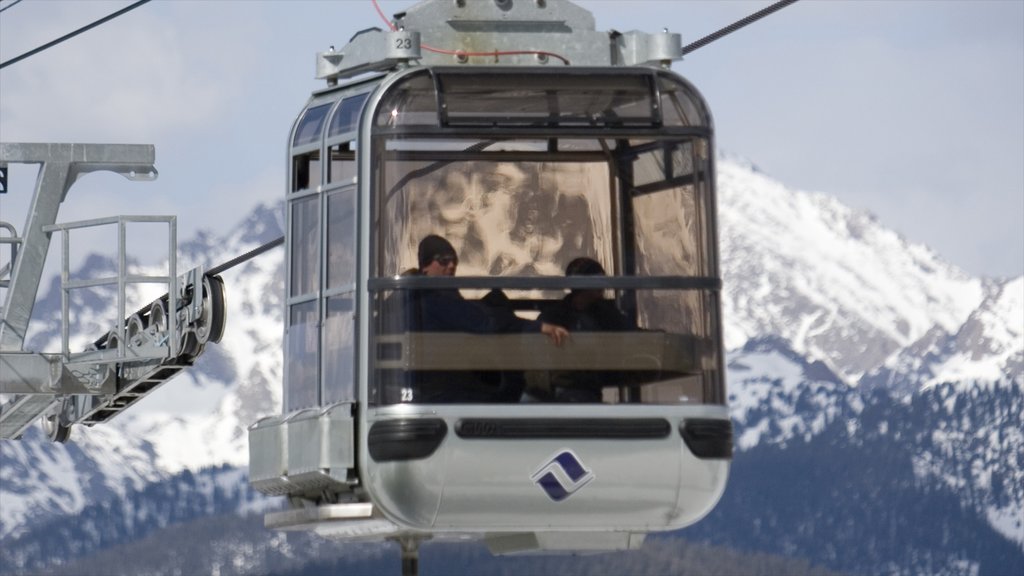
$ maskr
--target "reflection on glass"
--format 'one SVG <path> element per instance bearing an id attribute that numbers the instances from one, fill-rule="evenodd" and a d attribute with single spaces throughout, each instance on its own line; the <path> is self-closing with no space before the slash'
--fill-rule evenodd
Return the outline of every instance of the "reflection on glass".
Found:
<path id="1" fill-rule="evenodd" d="M 661 112 L 663 116 L 663 121 L 666 126 L 706 126 L 710 127 L 711 123 L 709 115 L 701 102 L 699 97 L 691 86 L 686 85 L 673 78 L 661 77 L 659 89 L 661 96 Z"/>
<path id="2" fill-rule="evenodd" d="M 327 284 L 328 289 L 338 288 L 353 283 L 355 278 L 355 259 L 356 239 L 355 216 L 355 188 L 351 187 L 331 194 L 327 200 L 328 206 L 327 241 L 328 245 Z"/>
<path id="3" fill-rule="evenodd" d="M 404 77 L 402 83 L 390 89 L 387 97 L 383 99 L 378 107 L 375 125 L 381 127 L 390 127 L 414 125 L 431 126 L 438 126 L 437 99 L 433 80 L 429 72 L 425 70 Z"/>
<path id="4" fill-rule="evenodd" d="M 689 84 L 648 70 L 637 70 L 635 74 L 611 74 L 565 75 L 552 70 L 551 74 L 489 73 L 485 76 L 461 71 L 455 74 L 436 73 L 437 86 L 429 71 L 406 76 L 398 85 L 391 87 L 378 110 L 374 125 L 389 128 L 399 127 L 453 125 L 498 125 L 629 126 L 711 127 L 711 119 L 698 94 Z M 657 93 L 652 89 L 655 82 L 658 86 Z M 660 94 L 660 102 L 654 101 Z M 443 92 L 439 95 L 436 86 Z"/>
<path id="5" fill-rule="evenodd" d="M 365 93 L 345 98 L 342 102 L 332 118 L 329 130 L 329 136 L 335 136 L 354 131 L 357 126 L 360 112 L 369 93 Z"/>
<path id="6" fill-rule="evenodd" d="M 445 93 L 445 111 L 448 124 L 498 123 L 503 125 L 520 124 L 556 123 L 563 125 L 650 125 L 655 123 L 655 111 L 651 90 L 651 78 L 648 74 L 626 75 L 608 75 L 591 73 L 586 75 L 551 75 L 491 74 L 485 79 L 475 75 L 440 73 L 438 79 Z"/>
<path id="7" fill-rule="evenodd" d="M 694 188 L 687 186 L 649 193 L 633 198 L 634 224 L 636 234 L 637 274 L 651 276 L 675 275 L 692 276 L 701 275 L 701 243 L 698 237 L 698 218 Z"/>
<path id="8" fill-rule="evenodd" d="M 578 256 L 589 256 L 605 262 L 612 262 L 610 238 L 611 194 L 607 163 L 483 162 L 438 163 L 395 161 L 387 163 L 385 175 L 384 221 L 379 275 L 392 275 L 416 265 L 416 249 L 419 241 L 428 234 L 441 234 L 455 246 L 460 258 L 459 275 L 561 275 L 567 263 Z"/>
<path id="9" fill-rule="evenodd" d="M 318 141 L 322 130 L 325 118 L 333 103 L 328 103 L 308 109 L 303 115 L 297 127 L 293 141 L 293 146 L 300 146 L 313 143 Z"/>
<path id="10" fill-rule="evenodd" d="M 566 403 L 685 403 L 709 401 L 719 380 L 716 336 L 710 295 L 696 290 L 623 290 L 610 294 L 600 305 L 588 307 L 586 313 L 558 311 L 571 301 L 548 300 L 540 317 L 554 322 L 569 313 L 573 331 L 573 345 L 552 353 L 552 345 L 543 335 L 532 333 L 483 334 L 448 331 L 424 331 L 416 320 L 429 300 L 419 297 L 414 289 L 382 292 L 377 300 L 378 339 L 370 352 L 377 369 L 373 382 L 378 387 L 375 398 L 382 403 L 518 402 L 523 401 Z M 639 321 L 634 321 L 618 303 L 626 301 L 639 302 Z M 529 290 L 508 290 L 508 297 L 514 301 L 525 299 Z"/>
<path id="11" fill-rule="evenodd" d="M 354 182 L 357 171 L 354 148 L 355 141 L 351 141 L 330 147 L 330 162 L 328 180 L 332 183 L 343 182 L 347 183 Z"/>
<path id="12" fill-rule="evenodd" d="M 348 294 L 344 296 L 328 298 L 324 331 L 324 387 L 323 404 L 327 405 L 335 402 L 355 400 L 354 375 L 354 341 L 355 335 L 353 294 Z"/>
<path id="13" fill-rule="evenodd" d="M 311 301 L 291 306 L 291 310 L 287 338 L 287 379 L 285 405 L 285 412 L 318 405 L 317 391 L 318 347 L 319 337 L 317 323 L 317 301 Z"/>
<path id="14" fill-rule="evenodd" d="M 318 208 L 319 198 L 315 196 L 292 202 L 291 243 L 291 296 L 299 296 L 315 292 L 319 286 L 319 212 Z"/>
<path id="15" fill-rule="evenodd" d="M 518 82 L 517 74 L 491 76 L 483 83 L 441 71 L 437 77 L 440 94 L 424 75 L 389 90 L 378 113 L 373 148 L 378 153 L 373 182 L 370 271 L 383 289 L 371 294 L 370 402 L 382 403 L 517 402 L 526 399 L 553 402 L 673 404 L 722 401 L 718 354 L 717 297 L 709 280 L 713 216 L 707 204 L 712 190 L 705 142 L 697 130 L 657 138 L 640 131 L 610 140 L 604 136 L 563 138 L 535 134 L 522 138 L 435 138 L 436 130 L 418 132 L 413 127 L 418 121 L 434 126 L 436 110 L 441 110 L 440 127 L 494 121 L 490 127 L 545 119 L 544 129 L 555 135 L 561 125 L 574 123 L 636 125 L 659 120 L 651 87 L 656 71 L 599 82 L 575 76 Z M 583 282 L 551 282 L 566 275 L 566 264 L 582 256 L 597 260 L 611 278 L 605 286 L 585 288 L 601 302 L 599 318 L 584 317 L 577 309 L 564 313 L 561 321 L 572 330 L 572 345 L 553 352 L 553 344 L 540 333 L 477 329 L 494 318 L 467 310 L 459 317 L 483 320 L 470 326 L 437 322 L 440 297 L 433 278 L 394 278 L 417 267 L 418 242 L 431 233 L 445 237 L 459 257 L 455 280 L 470 276 L 460 296 L 501 310 L 490 312 L 557 323 L 549 308 L 569 301 L 561 287 Z M 694 95 L 684 83 L 671 84 L 675 124 L 708 125 L 707 116 L 681 117 L 697 111 L 687 100 Z M 482 298 L 489 288 L 481 278 L 499 278 L 505 298 Z"/>

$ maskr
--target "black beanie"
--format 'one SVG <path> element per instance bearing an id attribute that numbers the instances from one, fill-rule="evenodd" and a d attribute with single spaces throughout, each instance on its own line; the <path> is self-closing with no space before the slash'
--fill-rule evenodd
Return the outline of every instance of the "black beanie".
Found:
<path id="1" fill-rule="evenodd" d="M 570 262 L 567 266 L 566 271 L 566 276 L 605 276 L 605 271 L 599 262 L 591 258 L 583 257 L 579 257 Z"/>
<path id="2" fill-rule="evenodd" d="M 429 235 L 421 240 L 418 249 L 418 257 L 419 267 L 421 270 L 429 265 L 437 256 L 456 256 L 456 252 L 452 244 L 442 237 L 435 235 Z"/>

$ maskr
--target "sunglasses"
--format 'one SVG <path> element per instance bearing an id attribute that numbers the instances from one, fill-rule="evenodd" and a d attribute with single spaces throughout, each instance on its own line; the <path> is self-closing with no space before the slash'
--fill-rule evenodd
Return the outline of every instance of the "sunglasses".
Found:
<path id="1" fill-rule="evenodd" d="M 457 256 L 453 255 L 435 255 L 433 259 L 442 265 L 445 266 L 452 264 L 458 265 L 459 260 Z"/>

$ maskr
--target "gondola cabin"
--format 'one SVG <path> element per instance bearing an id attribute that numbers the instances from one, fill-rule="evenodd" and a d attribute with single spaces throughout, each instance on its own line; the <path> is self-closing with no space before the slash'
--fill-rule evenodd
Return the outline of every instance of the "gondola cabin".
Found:
<path id="1" fill-rule="evenodd" d="M 426 1 L 395 17 L 392 30 L 361 32 L 344 49 L 319 55 L 318 76 L 328 81 L 301 110 L 288 140 L 286 327 L 283 414 L 256 421 L 250 428 L 250 483 L 263 493 L 287 496 L 291 509 L 266 515 L 269 528 L 305 529 L 344 538 L 416 538 L 441 535 L 480 535 L 494 551 L 624 549 L 638 546 L 645 534 L 688 526 L 709 512 L 725 489 L 731 455 L 731 432 L 723 376 L 712 118 L 698 90 L 668 68 L 681 54 L 678 34 L 596 33 L 591 14 L 569 2 L 509 0 L 466 2 Z M 549 326 L 568 329 L 560 346 Z"/>

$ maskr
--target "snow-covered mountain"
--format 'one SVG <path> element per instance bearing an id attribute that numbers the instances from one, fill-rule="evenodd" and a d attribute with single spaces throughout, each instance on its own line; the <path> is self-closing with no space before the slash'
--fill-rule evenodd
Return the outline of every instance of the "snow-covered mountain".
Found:
<path id="1" fill-rule="evenodd" d="M 853 211 L 826 195 L 792 190 L 737 158 L 720 158 L 718 166 L 721 244 L 730 408 L 736 425 L 737 460 L 758 450 L 787 451 L 829 439 L 840 429 L 849 443 L 879 436 L 880 423 L 867 430 L 861 420 L 872 391 L 882 390 L 910 406 L 923 393 L 949 404 L 948 420 L 935 416 L 918 423 L 885 423 L 895 442 L 913 442 L 906 464 L 916 481 L 952 490 L 965 508 L 1024 550 L 1024 438 L 1020 401 L 1024 387 L 1024 279 L 975 279 L 945 262 L 928 248 L 906 241 L 867 214 Z M 34 430 L 19 442 L 0 442 L 0 537 L 12 538 L 53 517 L 80 512 L 87 503 L 116 497 L 182 472 L 223 465 L 246 467 L 246 427 L 261 416 L 280 411 L 282 371 L 283 251 L 277 249 L 223 274 L 228 290 L 228 324 L 222 344 L 210 347 L 195 366 L 107 425 L 75 429 L 71 444 L 51 446 Z M 261 206 L 224 236 L 204 234 L 181 247 L 180 268 L 221 263 L 281 235 L 283 206 Z M 40 302 L 30 349 L 59 349 L 59 291 L 53 285 Z M 80 301 L 73 333 L 97 335 L 104 329 L 96 319 L 110 316 L 106 301 Z M 990 414 L 965 415 L 977 391 L 994 394 Z M 94 258 L 86 266 L 104 266 L 103 258 Z"/>
<path id="2" fill-rule="evenodd" d="M 827 364 L 848 383 L 857 384 L 865 374 L 878 375 L 884 367 L 894 374 L 889 382 L 904 382 L 913 375 L 918 385 L 977 377 L 989 380 L 1020 372 L 1024 343 L 1024 285 L 1021 278 L 1011 282 L 974 278 L 944 261 L 927 247 L 907 241 L 866 213 L 854 211 L 828 195 L 791 190 L 746 162 L 724 159 L 718 167 L 721 244 L 725 286 L 724 311 L 727 349 L 738 349 L 750 338 L 771 334 L 787 340 L 796 351 Z M 919 357 L 922 349 L 935 350 L 934 361 L 908 365 L 906 355 Z"/>

